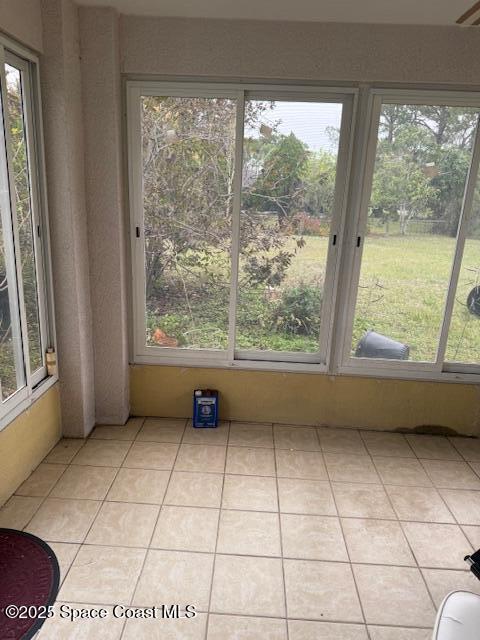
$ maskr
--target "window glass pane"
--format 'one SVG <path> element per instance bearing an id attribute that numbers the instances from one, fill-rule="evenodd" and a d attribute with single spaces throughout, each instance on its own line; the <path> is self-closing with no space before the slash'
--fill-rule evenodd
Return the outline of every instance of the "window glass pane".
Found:
<path id="1" fill-rule="evenodd" d="M 6 75 L 9 123 L 12 161 L 15 193 L 14 192 L 17 219 L 20 256 L 22 268 L 23 291 L 28 333 L 30 366 L 32 374 L 43 365 L 43 352 L 41 340 L 34 243 L 33 233 L 31 189 L 29 169 L 29 165 L 23 97 L 22 74 L 20 70 L 6 63 L 5 68 Z"/>
<path id="2" fill-rule="evenodd" d="M 331 224 L 333 212 L 339 135 L 343 105 L 330 103 L 248 100 L 246 104 L 245 118 L 242 201 L 240 219 L 240 249 L 236 349 L 284 352 L 318 352 L 322 304 Z"/>
<path id="3" fill-rule="evenodd" d="M 12 224 L 10 210 L 10 199 L 3 130 L 0 134 L 0 380 L 1 394 L 0 401 L 4 401 L 24 385 L 25 381 L 23 363 L 22 342 L 19 319 L 13 244 Z"/>
<path id="4" fill-rule="evenodd" d="M 0 219 L 0 372 L 1 400 L 3 401 L 24 385 L 24 376 L 23 372 L 21 338 L 19 327 L 16 302 L 15 298 L 16 294 L 15 283 L 11 265 L 6 263 L 11 261 L 8 253 L 5 234 L 9 233 L 8 229 L 3 229 L 4 217 L 3 210 Z"/>
<path id="5" fill-rule="evenodd" d="M 352 356 L 400 359 L 435 362 L 456 241 L 456 237 L 466 179 L 471 159 L 473 136 L 479 110 L 462 107 L 383 104 L 381 113 L 372 189 L 354 319 Z"/>
<path id="6" fill-rule="evenodd" d="M 450 325 L 445 360 L 470 364 L 480 364 L 480 179 L 478 179 L 466 238 Z"/>
<path id="7" fill-rule="evenodd" d="M 141 102 L 144 224 L 145 249 L 147 344 L 162 347 L 225 349 L 227 345 L 230 273 L 231 222 L 233 190 L 236 102 L 231 99 L 167 97 L 143 97 Z"/>

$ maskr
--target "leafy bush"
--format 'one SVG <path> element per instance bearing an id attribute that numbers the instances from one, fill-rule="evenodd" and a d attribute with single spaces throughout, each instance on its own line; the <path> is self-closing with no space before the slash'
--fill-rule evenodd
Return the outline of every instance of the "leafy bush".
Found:
<path id="1" fill-rule="evenodd" d="M 284 290 L 281 298 L 274 310 L 273 315 L 273 324 L 277 332 L 284 332 L 291 335 L 310 335 L 314 334 L 318 335 L 320 326 L 320 316 L 322 297 L 321 287 L 316 285 L 300 283 L 296 286 Z"/>
<path id="2" fill-rule="evenodd" d="M 258 287 L 247 287 L 239 288 L 237 311 L 237 325 L 241 331 L 252 331 L 255 333 L 259 331 L 270 331 L 272 324 L 272 318 L 271 314 L 272 306 L 265 291 L 265 287 L 256 286 Z"/>

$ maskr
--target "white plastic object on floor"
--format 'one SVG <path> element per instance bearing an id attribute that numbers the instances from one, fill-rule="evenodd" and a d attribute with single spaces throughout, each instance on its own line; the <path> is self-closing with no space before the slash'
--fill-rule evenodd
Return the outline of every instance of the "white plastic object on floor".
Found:
<path id="1" fill-rule="evenodd" d="M 433 634 L 433 640 L 480 640 L 480 596 L 466 591 L 456 591 L 447 595 L 443 601 L 438 612 Z"/>

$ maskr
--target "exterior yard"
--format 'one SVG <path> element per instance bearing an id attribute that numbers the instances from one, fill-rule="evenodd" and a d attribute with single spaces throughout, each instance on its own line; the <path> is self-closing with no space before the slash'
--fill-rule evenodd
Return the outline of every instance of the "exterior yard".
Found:
<path id="1" fill-rule="evenodd" d="M 365 331 L 370 329 L 409 345 L 411 361 L 431 361 L 435 359 L 456 239 L 439 235 L 372 235 L 365 240 L 353 331 L 352 354 Z M 326 260 L 329 241 L 327 237 L 307 236 L 303 247 L 297 249 L 282 283 L 277 287 L 253 287 L 240 284 L 237 318 L 237 348 L 248 349 L 315 352 L 318 348 L 318 319 Z M 179 340 L 178 346 L 195 347 L 211 346 L 213 335 L 216 348 L 225 348 L 228 330 L 227 302 L 229 286 L 216 286 L 209 296 L 207 287 L 202 302 L 196 294 L 195 312 L 191 313 L 186 309 L 179 313 L 181 303 L 179 299 L 171 299 L 171 312 L 150 315 L 149 327 L 159 327 Z M 447 348 L 446 360 L 478 363 L 480 356 L 480 318 L 470 313 L 466 306 L 467 294 L 479 282 L 480 264 L 480 240 L 469 239 L 466 243 Z M 303 331 L 295 331 L 287 320 L 290 313 L 307 321 L 317 316 Z M 293 306 L 285 307 L 284 298 L 286 294 L 294 298 Z M 292 250 L 298 238 L 291 236 L 285 247 Z M 219 271 L 227 272 L 226 263 L 223 259 L 218 263 Z M 195 278 L 198 287 L 198 272 Z"/>

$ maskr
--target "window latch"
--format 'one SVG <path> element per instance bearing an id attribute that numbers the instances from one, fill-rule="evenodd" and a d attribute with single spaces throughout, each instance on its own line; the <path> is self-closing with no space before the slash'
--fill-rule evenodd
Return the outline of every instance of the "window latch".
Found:
<path id="1" fill-rule="evenodd" d="M 136 237 L 139 238 L 140 238 L 140 229 L 137 225 L 136 227 Z"/>
<path id="2" fill-rule="evenodd" d="M 357 239 L 356 244 L 357 248 L 359 248 L 361 244 L 361 236 L 357 236 Z"/>

